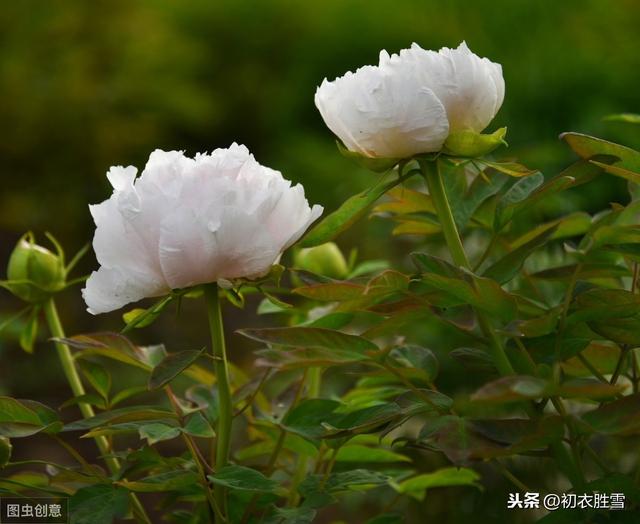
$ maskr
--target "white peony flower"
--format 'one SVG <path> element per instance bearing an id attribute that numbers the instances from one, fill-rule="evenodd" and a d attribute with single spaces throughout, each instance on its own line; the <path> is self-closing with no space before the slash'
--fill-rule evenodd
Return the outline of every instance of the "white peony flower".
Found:
<path id="1" fill-rule="evenodd" d="M 152 153 L 142 174 L 136 179 L 137 168 L 113 166 L 106 175 L 114 189 L 112 196 L 101 204 L 89 206 L 96 225 L 93 247 L 101 267 L 90 276 L 82 293 L 90 313 L 97 314 L 111 311 L 143 298 L 166 295 L 170 290 L 206 283 L 242 278 L 256 278 L 267 273 L 286 248 L 293 244 L 322 213 L 322 206 L 309 207 L 301 184 L 293 186 L 279 172 L 260 165 L 244 146 L 234 143 L 229 149 L 217 149 L 211 154 L 198 154 L 194 159 L 186 157 L 182 152 L 157 150 Z"/>
<path id="2" fill-rule="evenodd" d="M 501 66 L 472 53 L 464 42 L 456 49 L 444 48 L 437 52 L 424 50 L 414 43 L 411 48 L 393 55 L 381 50 L 378 66 L 366 66 L 330 82 L 325 79 L 315 93 L 315 103 L 328 127 L 335 133 L 349 150 L 368 157 L 387 158 L 406 158 L 416 154 L 440 151 L 450 132 L 471 130 L 479 133 L 488 125 L 502 105 L 505 89 Z"/>

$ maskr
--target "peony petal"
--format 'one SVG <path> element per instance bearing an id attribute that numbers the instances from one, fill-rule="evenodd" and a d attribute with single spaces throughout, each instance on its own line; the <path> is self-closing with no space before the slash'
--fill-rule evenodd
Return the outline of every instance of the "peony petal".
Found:
<path id="1" fill-rule="evenodd" d="M 322 210 L 318 205 L 310 208 L 301 185 L 293 187 L 279 172 L 260 165 L 244 146 L 233 144 L 229 149 L 217 149 L 210 154 L 199 154 L 192 160 L 179 151 L 153 151 L 140 177 L 136 180 L 133 168 L 112 168 L 108 174 L 115 190 L 108 200 L 90 208 L 97 226 L 94 238 L 94 249 L 102 267 L 90 277 L 83 294 L 91 312 L 98 313 L 109 311 L 141 298 L 166 294 L 172 290 L 211 282 L 263 276 L 279 258 L 283 250 L 301 235 Z"/>
<path id="2" fill-rule="evenodd" d="M 502 105 L 504 97 L 504 83 L 501 66 L 478 56 L 471 52 L 463 41 L 457 49 L 442 48 L 439 52 L 425 50 L 414 43 L 410 49 L 402 50 L 399 54 L 388 57 L 381 54 L 381 66 L 386 67 L 400 75 L 415 74 L 424 86 L 432 90 L 442 102 L 446 110 L 451 131 L 468 130 L 480 132 L 488 125 Z"/>
<path id="3" fill-rule="evenodd" d="M 126 273 L 123 269 L 102 267 L 90 275 L 81 293 L 87 305 L 87 311 L 95 315 L 112 311 L 120 308 L 129 303 L 137 301 L 147 297 L 160 296 L 167 294 L 169 290 L 156 288 L 143 274 Z"/>
<path id="4" fill-rule="evenodd" d="M 421 153 L 437 151 L 441 148 L 449 129 L 446 113 L 443 105 L 432 90 L 420 84 L 410 70 L 393 71 L 385 67 L 365 66 L 332 82 L 325 81 L 316 91 L 315 102 L 329 128 L 338 136 L 349 150 L 371 157 L 390 158 L 405 158 Z"/>

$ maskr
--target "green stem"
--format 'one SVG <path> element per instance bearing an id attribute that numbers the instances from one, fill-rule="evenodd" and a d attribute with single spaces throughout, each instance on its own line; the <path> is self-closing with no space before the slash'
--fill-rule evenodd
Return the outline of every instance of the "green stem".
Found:
<path id="1" fill-rule="evenodd" d="M 55 346 L 66 378 L 75 397 L 85 395 L 85 390 L 77 370 L 69 346 L 56 340 Z M 65 339 L 65 334 L 52 296 L 42 306 L 51 335 L 57 339 Z M 94 439 L 107 466 L 112 474 L 117 474 L 120 469 L 120 464 L 117 458 L 112 456 L 109 442 L 105 436 L 99 436 Z M 134 512 L 140 521 L 151 524 L 141 503 L 135 494 L 131 493 L 130 498 Z M 96 415 L 89 403 L 79 403 L 79 408 L 84 418 L 90 418 Z"/>
<path id="2" fill-rule="evenodd" d="M 183 432 L 182 437 L 192 457 L 194 464 L 198 470 L 203 487 L 209 506 L 209 515 L 215 515 L 220 521 L 224 517 L 220 514 L 212 494 L 205 469 L 209 466 L 203 458 L 198 449 L 191 436 Z M 171 386 L 165 386 L 165 392 L 175 413 L 179 420 L 181 425 L 184 425 L 184 413 L 177 400 Z"/>
<path id="3" fill-rule="evenodd" d="M 215 459 L 215 469 L 218 470 L 227 464 L 230 447 L 230 440 L 233 412 L 227 360 L 221 310 L 217 283 L 205 285 L 204 290 L 207 307 L 217 387 L 218 399 L 218 412 L 217 437 Z M 226 515 L 226 492 L 224 488 L 219 487 L 214 490 L 217 507 Z"/>
<path id="4" fill-rule="evenodd" d="M 470 266 L 456 226 L 436 160 L 420 159 L 420 166 L 443 231 L 444 237 L 455 264 L 466 269 L 470 270 Z M 489 346 L 493 360 L 501 376 L 514 375 L 514 370 L 504 350 L 502 342 L 483 312 L 476 310 L 479 325 L 485 335 L 489 340 Z M 584 479 L 578 467 L 574 462 L 564 446 L 561 442 L 551 443 L 550 448 L 558 465 L 568 476 L 574 487 L 584 486 Z M 532 418 L 536 417 L 535 410 L 531 406 L 527 411 Z"/>
<path id="5" fill-rule="evenodd" d="M 437 160 L 433 161 L 427 160 L 420 160 L 420 164 L 422 171 L 424 177 L 442 229 L 445 240 L 455 264 L 466 269 L 470 269 L 470 265 L 465 252 L 459 235 L 457 229 L 439 170 Z"/>
<path id="6" fill-rule="evenodd" d="M 294 473 L 291 483 L 290 491 L 288 499 L 288 506 L 293 507 L 297 506 L 300 499 L 297 490 L 299 485 L 305 478 L 308 473 L 309 463 L 310 457 L 304 453 L 300 457 L 296 467 Z M 308 373 L 309 379 L 309 386 L 307 398 L 311 399 L 319 397 L 321 389 L 322 371 L 321 367 L 314 367 L 309 369 Z"/>
<path id="7" fill-rule="evenodd" d="M 471 268 L 459 235 L 438 167 L 437 161 L 421 160 L 420 165 L 427 184 L 428 189 L 439 219 L 445 239 L 453 260 L 455 264 L 468 270 Z M 514 375 L 514 370 L 505 353 L 502 343 L 484 313 L 480 311 L 476 311 L 478 322 L 484 334 L 489 340 L 489 345 L 494 363 L 501 375 Z"/>

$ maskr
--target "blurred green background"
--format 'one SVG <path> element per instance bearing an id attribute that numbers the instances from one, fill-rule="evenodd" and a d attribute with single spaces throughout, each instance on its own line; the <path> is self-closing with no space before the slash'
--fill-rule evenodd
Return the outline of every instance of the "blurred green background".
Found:
<path id="1" fill-rule="evenodd" d="M 506 87 L 505 104 L 490 129 L 508 125 L 509 154 L 551 176 L 571 161 L 572 153 L 556 139 L 560 132 L 572 129 L 640 147 L 640 127 L 602 121 L 605 114 L 640 111 L 640 4 L 637 0 L 435 1 L 324 0 L 320 2 L 211 0 L 180 2 L 165 0 L 65 2 L 25 1 L 3 3 L 0 9 L 0 262 L 3 266 L 18 236 L 26 230 L 53 232 L 71 253 L 91 239 L 93 227 L 87 205 L 106 199 L 111 191 L 104 175 L 110 165 L 143 165 L 153 148 L 184 149 L 190 154 L 227 146 L 234 141 L 246 144 L 260 162 L 282 171 L 287 178 L 304 183 L 310 202 L 323 204 L 328 213 L 348 196 L 371 185 L 374 176 L 341 157 L 313 102 L 314 91 L 325 76 L 331 79 L 365 64 L 375 63 L 380 48 L 395 52 L 414 41 L 426 48 L 452 47 L 465 39 L 473 51 L 503 65 Z M 9 328 L 0 338 L 0 393 L 44 399 L 53 404 L 69 397 L 44 334 L 33 358 L 20 351 Z M 357 247 L 363 258 L 391 257 L 397 260 L 420 239 L 387 240 L 391 225 L 373 218 L 338 239 L 343 250 Z M 170 314 L 161 324 L 134 337 L 143 344 L 164 340 L 174 349 L 196 347 L 206 341 L 203 310 L 195 303 L 179 322 Z M 70 333 L 121 328 L 119 314 L 95 318 L 85 313 L 77 289 L 63 296 L 63 317 Z M 594 211 L 624 197 L 624 186 L 607 177 L 598 183 L 584 186 L 561 205 Z M 5 293 L 0 296 L 0 320 L 18 309 L 18 303 Z M 231 313 L 227 330 L 263 320 Z M 96 266 L 91 254 L 80 268 L 86 273 Z"/>

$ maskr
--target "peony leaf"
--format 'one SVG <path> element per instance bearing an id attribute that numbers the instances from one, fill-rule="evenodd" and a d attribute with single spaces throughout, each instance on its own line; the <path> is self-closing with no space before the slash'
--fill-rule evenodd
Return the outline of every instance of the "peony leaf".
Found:
<path id="1" fill-rule="evenodd" d="M 169 354 L 154 367 L 149 378 L 148 385 L 149 389 L 157 389 L 165 386 L 194 363 L 203 353 L 205 348 L 198 351 L 192 350 L 178 352 Z"/>
<path id="2" fill-rule="evenodd" d="M 152 445 L 160 441 L 170 440 L 179 436 L 181 432 L 178 427 L 161 423 L 152 422 L 152 423 L 145 424 L 139 427 L 139 434 L 141 439 L 146 439 L 149 445 Z"/>
<path id="3" fill-rule="evenodd" d="M 69 508 L 71 520 L 74 524 L 110 524 L 116 519 L 121 519 L 125 517 L 128 509 L 128 494 L 127 490 L 110 484 L 96 484 L 96 485 L 85 487 L 80 489 L 73 495 L 69 501 Z"/>
<path id="4" fill-rule="evenodd" d="M 404 179 L 399 177 L 386 184 L 380 184 L 355 195 L 349 198 L 335 211 L 327 216 L 322 220 L 305 235 L 298 245 L 305 248 L 317 246 L 330 241 L 351 226 L 367 213 L 368 209 L 384 194 L 392 188 L 401 183 Z"/>
<path id="5" fill-rule="evenodd" d="M 593 157 L 614 157 L 614 162 L 607 162 L 607 164 L 611 163 L 625 170 L 640 173 L 640 152 L 630 148 L 611 142 L 580 133 L 567 132 L 560 135 L 560 138 L 566 142 L 574 152 L 584 159 L 589 159 L 598 161 L 601 159 Z"/>
<path id="6" fill-rule="evenodd" d="M 377 351 L 378 347 L 372 342 L 364 338 L 328 329 L 303 327 L 285 328 L 243 329 L 236 332 L 244 336 L 263 343 L 301 348 L 336 349 L 348 350 L 360 352 Z"/>
<path id="7" fill-rule="evenodd" d="M 277 482 L 268 478 L 258 471 L 254 469 L 242 466 L 234 465 L 229 465 L 218 469 L 215 475 L 209 475 L 208 478 L 212 483 L 229 488 L 233 490 L 256 492 L 274 492 L 278 486 Z"/>
<path id="8" fill-rule="evenodd" d="M 490 266 L 483 272 L 482 276 L 496 281 L 500 284 L 505 284 L 514 278 L 519 272 L 527 258 L 537 249 L 545 244 L 553 235 L 556 229 L 555 226 L 543 231 L 529 241 L 506 254 Z"/>
<path id="9" fill-rule="evenodd" d="M 359 444 L 349 444 L 339 448 L 336 458 L 336 462 L 359 463 L 383 463 L 406 462 L 411 462 L 410 458 L 406 456 L 384 448 L 376 447 L 371 447 Z"/>
<path id="10" fill-rule="evenodd" d="M 629 123 L 634 124 L 640 124 L 640 114 L 626 113 L 621 113 L 619 114 L 615 114 L 609 115 L 603 118 L 604 121 L 619 122 Z"/>
<path id="11" fill-rule="evenodd" d="M 110 388 L 111 390 L 111 376 L 105 368 L 99 364 L 89 361 L 83 361 L 80 366 L 84 375 L 87 380 L 101 397 L 106 400 L 108 399 Z"/>
<path id="12" fill-rule="evenodd" d="M 117 424 L 131 422 L 159 420 L 164 419 L 177 419 L 175 412 L 151 406 L 129 406 L 102 412 L 92 417 L 76 421 L 65 425 L 64 431 L 82 431 L 91 429 L 106 425 Z"/>
<path id="13" fill-rule="evenodd" d="M 597 432 L 606 434 L 633 435 L 640 433 L 640 394 L 637 393 L 605 404 L 596 409 L 583 414 L 580 418 Z"/>
<path id="14" fill-rule="evenodd" d="M 480 478 L 479 474 L 473 470 L 466 468 L 447 467 L 431 473 L 418 475 L 403 481 L 396 486 L 396 490 L 400 493 L 407 494 L 419 500 L 423 500 L 428 489 L 440 487 L 459 486 L 472 486 L 481 489 L 479 482 Z"/>
<path id="15" fill-rule="evenodd" d="M 34 401 L 28 400 L 19 400 L 9 397 L 2 396 L 0 399 L 0 436 L 11 438 L 26 437 L 42 432 L 49 433 L 56 433 L 62 428 L 62 424 L 56 412 L 44 405 Z"/>
<path id="16" fill-rule="evenodd" d="M 334 473 L 328 476 L 322 475 L 310 475 L 303 481 L 299 487 L 300 492 L 303 496 L 307 497 L 311 495 L 324 492 L 329 493 L 339 493 L 349 491 L 363 491 L 386 485 L 390 482 L 390 477 L 378 472 L 362 469 L 351 470 Z"/>
<path id="17" fill-rule="evenodd" d="M 195 486 L 199 485 L 200 477 L 194 472 L 179 469 L 179 470 L 170 471 L 153 475 L 134 481 L 123 480 L 118 482 L 118 484 L 132 491 L 147 493 L 186 490 L 184 491 L 190 491 Z"/>

